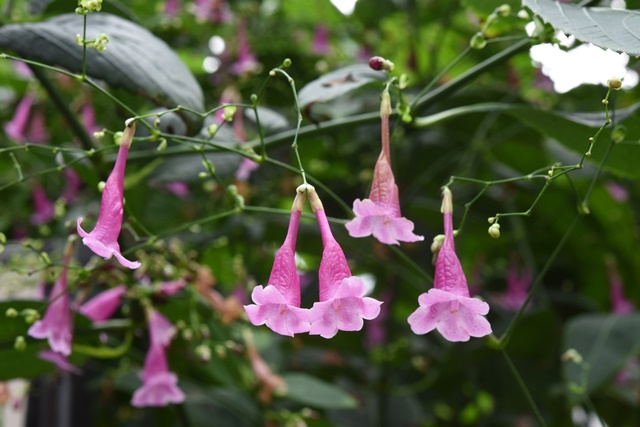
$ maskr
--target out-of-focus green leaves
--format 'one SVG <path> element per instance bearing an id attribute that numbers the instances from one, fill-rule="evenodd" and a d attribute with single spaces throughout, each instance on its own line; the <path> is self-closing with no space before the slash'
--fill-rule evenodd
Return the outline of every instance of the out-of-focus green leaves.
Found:
<path id="1" fill-rule="evenodd" d="M 629 315 L 595 314 L 576 317 L 569 321 L 566 327 L 563 347 L 565 351 L 575 350 L 578 359 L 565 360 L 564 367 L 565 384 L 568 388 L 570 399 L 575 402 L 580 402 L 582 393 L 589 394 L 603 386 L 606 381 L 613 380 L 615 375 L 623 370 L 630 357 L 640 349 L 640 338 L 637 332 L 640 327 L 640 314 Z"/>
<path id="2" fill-rule="evenodd" d="M 310 375 L 298 373 L 289 373 L 282 376 L 287 385 L 287 398 L 294 401 L 317 408 L 327 409 L 350 408 L 356 407 L 357 403 L 353 397 L 338 387 L 320 380 Z"/>

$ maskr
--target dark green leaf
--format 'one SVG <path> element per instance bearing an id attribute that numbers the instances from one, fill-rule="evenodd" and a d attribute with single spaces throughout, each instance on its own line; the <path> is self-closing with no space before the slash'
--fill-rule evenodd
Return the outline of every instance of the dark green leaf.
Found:
<path id="1" fill-rule="evenodd" d="M 308 84 L 301 89 L 298 94 L 299 105 L 301 109 L 305 109 L 313 104 L 321 102 L 326 102 L 355 90 L 367 84 L 385 80 L 386 76 L 384 72 L 372 70 L 368 65 L 359 64 L 349 66 L 336 70 L 324 75 Z"/>
<path id="2" fill-rule="evenodd" d="M 556 29 L 575 36 L 579 40 L 592 43 L 604 49 L 609 49 L 635 55 L 640 55 L 640 13 L 636 11 L 605 8 L 586 8 L 550 0 L 523 0 L 522 4 L 551 25 Z"/>
<path id="3" fill-rule="evenodd" d="M 143 95 L 164 106 L 173 107 L 180 105 L 199 111 L 203 111 L 203 93 L 194 76 L 167 44 L 139 25 L 110 14 L 99 13 L 87 15 L 87 39 L 92 39 L 103 33 L 109 37 L 106 51 L 98 52 L 94 49 L 87 49 L 87 75 L 103 80 L 114 87 L 123 88 L 137 94 Z M 65 14 L 37 23 L 15 24 L 0 27 L 0 48 L 13 50 L 24 58 L 62 67 L 76 73 L 82 72 L 82 47 L 76 44 L 75 35 L 83 33 L 83 17 L 75 14 Z M 184 114 L 190 122 L 191 131 L 199 130 L 201 121 L 198 117 L 190 114 Z"/>
<path id="4" fill-rule="evenodd" d="M 288 390 L 287 397 L 292 400 L 312 407 L 328 409 L 353 408 L 357 407 L 357 401 L 350 395 L 341 389 L 335 386 L 305 374 L 290 373 L 282 376 L 287 384 Z"/>
<path id="5" fill-rule="evenodd" d="M 640 336 L 637 332 L 640 328 L 640 315 L 585 315 L 577 317 L 571 320 L 566 328 L 564 344 L 564 350 L 575 349 L 590 367 L 586 370 L 578 364 L 571 362 L 564 363 L 564 370 L 565 380 L 568 386 L 575 385 L 585 387 L 587 393 L 596 390 L 623 368 L 625 363 L 633 353 L 640 348 Z M 579 397 L 573 394 L 574 399 Z"/>

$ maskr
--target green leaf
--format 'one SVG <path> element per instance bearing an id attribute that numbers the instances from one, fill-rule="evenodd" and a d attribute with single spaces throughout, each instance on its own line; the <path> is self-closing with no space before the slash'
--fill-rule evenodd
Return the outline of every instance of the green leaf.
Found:
<path id="1" fill-rule="evenodd" d="M 305 374 L 292 373 L 282 375 L 282 377 L 287 384 L 288 390 L 287 397 L 291 400 L 307 405 L 318 408 L 328 409 L 353 408 L 357 407 L 357 402 L 352 396 L 341 389 L 335 386 Z"/>
<path id="2" fill-rule="evenodd" d="M 105 51 L 99 52 L 91 48 L 87 48 L 87 74 L 92 77 L 103 80 L 113 87 L 122 88 L 136 94 L 144 95 L 160 105 L 171 107 L 181 105 L 197 111 L 204 111 L 203 93 L 194 76 L 168 45 L 141 26 L 116 16 L 104 13 L 87 14 L 87 39 L 93 39 L 104 32 L 110 40 Z M 76 43 L 75 36 L 83 33 L 83 17 L 75 14 L 65 14 L 37 23 L 15 24 L 0 27 L 0 48 L 13 50 L 22 57 L 50 65 L 62 67 L 79 74 L 82 70 L 83 48 Z M 200 130 L 201 118 L 184 112 L 182 117 L 189 121 L 191 133 Z"/>
<path id="3" fill-rule="evenodd" d="M 5 314 L 8 308 L 13 308 L 19 312 L 26 309 L 42 310 L 46 303 L 42 301 L 9 300 L 0 302 L 0 348 L 0 381 L 16 378 L 34 378 L 38 376 L 55 370 L 55 365 L 49 362 L 41 360 L 38 356 L 39 352 L 49 348 L 46 340 L 34 340 L 27 336 L 28 325 L 22 316 L 7 318 Z M 27 342 L 26 350 L 18 351 L 13 346 L 17 336 L 23 336 Z M 73 353 L 69 359 L 70 363 L 77 365 L 86 360 L 85 356 Z M 88 321 L 85 317 L 76 316 L 76 320 L 80 319 L 80 325 L 86 326 Z"/>
<path id="4" fill-rule="evenodd" d="M 566 327 L 564 343 L 564 350 L 575 349 L 588 365 L 588 369 L 583 369 L 583 365 L 572 362 L 564 362 L 564 375 L 567 386 L 575 385 L 584 387 L 587 394 L 600 387 L 624 367 L 625 363 L 640 347 L 640 336 L 637 332 L 640 328 L 640 315 L 624 315 L 598 314 L 596 315 L 584 315 L 572 319 Z M 579 399 L 579 395 L 571 393 L 573 399 Z"/>
<path id="5" fill-rule="evenodd" d="M 386 79 L 386 73 L 371 69 L 368 65 L 362 64 L 348 66 L 331 72 L 311 82 L 298 91 L 299 108 L 304 109 L 316 103 L 325 102 L 329 101 L 360 88 L 365 85 L 375 82 L 380 82 Z"/>
<path id="6" fill-rule="evenodd" d="M 414 121 L 416 127 L 426 127 L 442 121 L 451 119 L 473 113 L 484 113 L 492 111 L 502 111 L 516 119 L 521 124 L 527 126 L 543 135 L 556 140 L 561 144 L 576 154 L 576 164 L 588 147 L 589 139 L 605 121 L 604 112 L 588 113 L 567 113 L 530 107 L 531 106 L 496 103 L 483 103 L 446 110 L 429 116 L 418 118 Z M 608 158 L 604 169 L 622 176 L 633 178 L 640 178 L 640 170 L 637 166 L 640 162 L 640 104 L 636 104 L 625 109 L 616 111 L 616 119 L 618 124 L 624 124 L 626 131 L 625 141 L 615 145 Z M 611 128 L 607 127 L 595 143 L 590 160 L 596 162 L 600 161 L 610 140 Z"/>
<path id="7" fill-rule="evenodd" d="M 640 55 L 640 12 L 636 11 L 605 8 L 586 8 L 550 0 L 523 0 L 522 5 L 528 8 L 534 13 L 550 24 L 556 29 L 575 36 L 579 40 L 592 43 L 600 48 L 624 52 L 633 55 Z"/>

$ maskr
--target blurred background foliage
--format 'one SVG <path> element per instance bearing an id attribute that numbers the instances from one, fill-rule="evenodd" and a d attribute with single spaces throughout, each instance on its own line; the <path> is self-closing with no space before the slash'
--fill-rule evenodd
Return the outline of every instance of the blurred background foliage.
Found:
<path id="1" fill-rule="evenodd" d="M 144 265 L 133 273 L 112 263 L 96 263 L 84 246 L 78 249 L 69 284 L 78 299 L 123 282 L 130 288 L 129 298 L 116 317 L 131 321 L 109 332 L 109 345 L 117 345 L 134 332 L 133 344 L 115 358 L 88 357 L 80 352 L 70 359 L 85 371 L 73 379 L 36 358 L 44 343 L 28 340 L 27 352 L 13 350 L 14 339 L 28 328 L 22 319 L 0 318 L 0 379 L 31 378 L 30 423 L 67 411 L 77 426 L 255 426 L 259 425 L 324 426 L 538 426 L 532 408 L 504 356 L 482 339 L 450 344 L 437 333 L 414 336 L 405 319 L 417 306 L 417 296 L 432 286 L 431 238 L 442 232 L 440 189 L 452 175 L 490 181 L 522 176 L 557 163 L 576 164 L 586 149 L 588 139 L 604 122 L 602 101 L 607 88 L 587 84 L 562 95 L 554 93 L 541 71 L 532 65 L 525 46 L 518 54 L 479 71 L 477 77 L 422 106 L 413 119 L 482 103 L 502 103 L 515 108 L 504 112 L 487 107 L 424 127 L 394 119 L 391 154 L 403 211 L 426 241 L 391 248 L 370 238 L 352 239 L 341 224 L 352 215 L 342 207 L 366 196 L 381 142 L 377 112 L 382 83 L 377 80 L 325 103 L 305 108 L 299 155 L 308 173 L 337 196 L 318 189 L 354 273 L 368 277 L 375 297 L 385 301 L 385 313 L 356 333 L 341 332 L 331 341 L 314 336 L 282 337 L 235 316 L 232 305 L 215 306 L 207 296 L 214 292 L 247 303 L 252 287 L 267 281 L 275 252 L 284 239 L 290 206 L 300 179 L 294 170 L 265 162 L 244 182 L 232 177 L 241 157 L 233 154 L 210 154 L 216 177 L 198 175 L 205 170 L 200 155 L 171 153 L 186 143 L 169 138 L 167 152 L 157 151 L 157 140 L 134 143 L 127 166 L 124 248 L 142 245 L 134 254 Z M 504 217 L 499 240 L 489 238 L 487 219 L 498 213 L 527 211 L 543 187 L 542 180 L 521 181 L 492 186 L 471 207 L 456 244 L 470 287 L 492 305 L 489 318 L 496 336 L 503 334 L 515 315 L 491 300 L 504 290 L 512 261 L 538 275 L 543 267 L 549 267 L 505 350 L 548 426 L 580 425 L 578 413 L 597 413 L 611 426 L 630 426 L 639 424 L 640 382 L 637 365 L 623 382 L 616 375 L 640 350 L 639 315 L 620 317 L 611 314 L 607 260 L 615 260 L 628 300 L 639 301 L 638 196 L 636 153 L 640 130 L 634 117 L 639 88 L 613 93 L 609 106 L 616 126 L 616 113 L 630 107 L 625 121 L 626 133 L 595 182 L 586 216 L 577 209 L 595 176 L 612 132 L 605 129 L 584 168 L 552 182 L 529 216 Z M 183 0 L 176 15 L 166 14 L 162 0 L 103 1 L 103 11 L 132 21 L 166 42 L 194 75 L 204 95 L 205 111 L 218 106 L 226 89 L 238 94 L 234 102 L 250 104 L 251 94 L 260 94 L 261 119 L 270 158 L 296 166 L 290 147 L 297 117 L 290 87 L 281 77 L 267 79 L 268 71 L 290 57 L 293 65 L 287 69 L 299 90 L 326 73 L 380 55 L 395 62 L 394 76 L 405 72 L 410 82 L 404 93 L 410 103 L 435 78 L 434 92 L 526 37 L 519 1 L 477 0 L 358 0 L 353 13 L 345 16 L 327 0 L 230 0 L 231 20 L 218 23 L 196 16 L 194 2 Z M 98 215 L 98 184 L 110 172 L 116 149 L 108 131 L 93 162 L 79 161 L 72 166 L 84 181 L 76 201 L 58 203 L 54 218 L 44 224 L 33 224 L 33 188 L 37 181 L 51 201 L 58 199 L 69 180 L 56 167 L 67 164 L 73 156 L 39 148 L 0 152 L 1 230 L 9 238 L 3 256 L 0 314 L 10 307 L 44 309 L 33 297 L 38 283 L 52 283 L 59 271 L 62 247 L 78 216 Z M 172 298 L 155 298 L 155 306 L 181 328 L 171 348 L 169 362 L 188 398 L 183 406 L 139 410 L 129 405 L 147 347 L 145 317 L 136 297 L 142 282 L 156 283 L 177 278 L 188 279 L 188 288 Z M 0 61 L 0 121 L 8 124 L 25 92 L 33 95 L 45 115 L 48 145 L 84 149 L 40 82 L 17 74 L 13 60 Z M 46 69 L 43 73 L 76 117 L 87 101 L 95 107 L 97 126 L 116 133 L 130 114 L 98 91 Z M 321 243 L 315 222 L 308 216 L 302 222 L 297 251 L 304 284 L 302 307 L 310 307 L 316 299 Z M 75 3 L 64 0 L 4 0 L 2 26 L 42 21 L 74 10 Z M 236 76 L 230 70 L 238 55 L 238 23 L 245 21 L 250 48 L 260 66 Z M 465 49 L 495 8 L 510 3 L 512 12 L 488 27 L 486 48 L 469 50 L 455 65 L 440 75 Z M 483 183 L 454 182 L 454 226 L 459 224 L 466 205 L 483 189 Z M 140 115 L 157 107 L 140 93 L 104 86 Z M 248 208 L 240 213 L 176 229 L 235 208 L 227 187 L 236 184 Z M 75 342 L 96 345 L 98 334 L 78 315 Z M 244 109 L 244 131 L 251 147 L 261 153 L 253 113 Z M 560 357 L 569 348 L 577 348 L 590 366 L 585 369 Z M 320 25 L 328 30 L 328 47 L 314 52 L 314 34 Z M 215 141 L 237 145 L 231 124 L 223 126 Z M 271 376 L 259 377 L 251 349 L 272 368 Z M 167 190 L 167 182 L 183 182 L 190 192 L 183 198 Z M 270 386 L 283 377 L 289 392 L 275 392 Z M 212 53 L 210 42 L 217 35 L 226 48 Z M 3 150 L 20 144 L 0 133 Z M 351 117 L 373 112 L 373 119 L 348 121 Z M 550 265 L 544 265 L 564 238 L 564 244 Z M 614 182 L 626 197 L 616 197 L 609 189 Z M 594 342 L 612 350 L 602 358 Z M 565 233 L 577 216 L 580 220 L 570 234 Z M 145 238 L 167 233 L 154 244 Z M 589 121 L 572 113 L 593 113 Z M 345 125 L 324 127 L 343 119 Z"/>

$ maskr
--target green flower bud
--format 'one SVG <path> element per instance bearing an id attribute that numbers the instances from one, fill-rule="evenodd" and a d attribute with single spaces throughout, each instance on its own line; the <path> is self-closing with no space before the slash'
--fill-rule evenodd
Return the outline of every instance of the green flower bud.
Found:
<path id="1" fill-rule="evenodd" d="M 290 67 L 292 64 L 292 62 L 290 58 L 286 58 L 283 62 L 283 67 L 286 68 Z"/>
<path id="2" fill-rule="evenodd" d="M 237 108 L 238 107 L 229 105 L 224 107 L 222 116 L 223 120 L 227 122 L 231 122 L 237 110 Z"/>
<path id="3" fill-rule="evenodd" d="M 27 344 L 24 337 L 22 336 L 17 336 L 14 343 L 14 349 L 18 351 L 23 351 L 26 349 L 27 345 Z"/>
<path id="4" fill-rule="evenodd" d="M 484 48 L 487 44 L 486 40 L 481 32 L 477 32 L 471 39 L 470 44 L 471 48 L 479 50 Z"/>
<path id="5" fill-rule="evenodd" d="M 614 77 L 614 78 L 609 79 L 607 82 L 609 88 L 614 90 L 618 90 L 621 88 L 622 84 L 622 80 Z"/>
<path id="6" fill-rule="evenodd" d="M 15 308 L 8 308 L 5 313 L 6 317 L 11 318 L 15 318 L 17 317 L 19 313 L 18 312 Z"/>
<path id="7" fill-rule="evenodd" d="M 511 12 L 511 8 L 509 4 L 504 4 L 495 9 L 497 13 L 497 14 L 504 17 L 509 16 Z"/>
<path id="8" fill-rule="evenodd" d="M 437 254 L 441 248 L 444 242 L 445 236 L 442 234 L 440 234 L 435 236 L 431 245 L 431 250 L 433 254 Z"/>
<path id="9" fill-rule="evenodd" d="M 217 132 L 218 128 L 218 125 L 216 124 L 211 124 L 208 128 L 208 133 L 210 138 L 213 138 Z"/>
<path id="10" fill-rule="evenodd" d="M 160 141 L 160 143 L 157 148 L 157 151 L 162 151 L 166 149 L 167 145 L 167 140 L 164 138 L 163 137 Z"/>
<path id="11" fill-rule="evenodd" d="M 495 239 L 499 238 L 501 234 L 500 233 L 500 224 L 496 223 L 495 223 L 489 227 L 488 232 L 491 237 Z"/>
<path id="12" fill-rule="evenodd" d="M 34 323 L 39 319 L 40 319 L 40 315 L 36 310 L 32 309 L 23 309 L 20 314 L 24 317 L 26 323 L 30 325 Z"/>
<path id="13" fill-rule="evenodd" d="M 211 358 L 211 349 L 206 345 L 203 344 L 198 346 L 195 349 L 195 353 L 200 361 L 204 363 L 208 362 Z"/>

